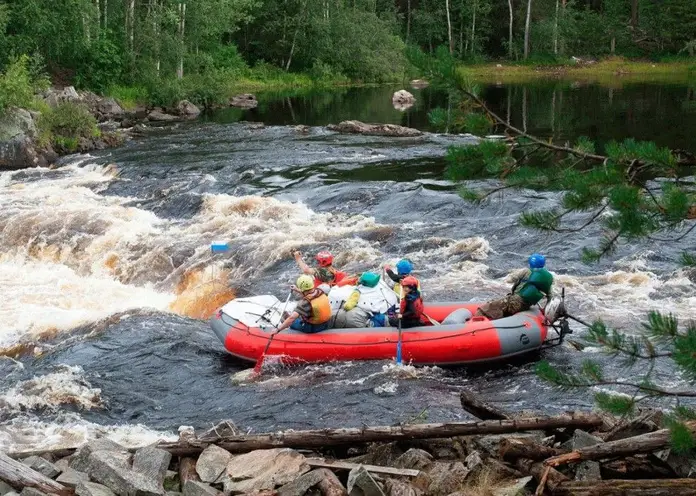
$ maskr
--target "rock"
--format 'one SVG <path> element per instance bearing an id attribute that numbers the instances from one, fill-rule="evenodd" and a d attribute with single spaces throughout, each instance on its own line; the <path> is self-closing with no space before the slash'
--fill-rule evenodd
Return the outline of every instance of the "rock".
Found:
<path id="1" fill-rule="evenodd" d="M 347 486 L 348 494 L 351 496 L 385 496 L 383 490 L 365 468 L 365 467 L 361 465 L 349 471 Z"/>
<path id="2" fill-rule="evenodd" d="M 412 94 L 405 90 L 399 90 L 393 94 L 392 101 L 393 106 L 398 110 L 402 111 L 407 109 L 414 105 L 416 99 Z"/>
<path id="3" fill-rule="evenodd" d="M 75 454 L 70 457 L 70 468 L 77 471 L 86 472 L 89 466 L 88 460 L 92 452 L 99 451 L 110 451 L 127 452 L 125 448 L 119 444 L 107 438 L 100 438 L 89 442 L 78 450 Z"/>
<path id="4" fill-rule="evenodd" d="M 140 473 L 133 470 L 120 458 L 112 452 L 106 451 L 95 451 L 90 454 L 88 461 L 89 465 L 88 472 L 92 480 L 100 483 L 108 487 L 118 495 L 127 496 L 157 496 L 164 495 L 164 489 L 153 480 Z"/>
<path id="5" fill-rule="evenodd" d="M 532 476 L 528 476 L 516 480 L 511 483 L 497 488 L 492 491 L 493 496 L 518 496 L 527 484 L 532 480 Z"/>
<path id="6" fill-rule="evenodd" d="M 175 491 L 180 492 L 181 488 L 179 477 L 179 473 L 177 471 L 167 470 L 163 484 L 164 487 L 167 492 L 171 492 Z"/>
<path id="7" fill-rule="evenodd" d="M 235 96 L 230 100 L 229 105 L 235 107 L 246 109 L 252 109 L 258 107 L 258 102 L 254 94 L 241 94 L 236 96 Z"/>
<path id="8" fill-rule="evenodd" d="M 388 496 L 421 496 L 423 493 L 423 491 L 413 486 L 407 482 L 395 479 L 390 479 L 385 480 L 385 491 Z"/>
<path id="9" fill-rule="evenodd" d="M 89 481 L 89 477 L 86 473 L 72 469 L 73 468 L 69 468 L 61 474 L 56 480 L 59 484 L 60 483 L 65 486 L 75 488 L 80 482 Z"/>
<path id="10" fill-rule="evenodd" d="M 696 462 L 688 456 L 680 455 L 675 453 L 670 449 L 666 449 L 659 457 L 664 461 L 667 466 L 672 469 L 677 476 L 683 478 L 692 478 L 696 477 Z"/>
<path id="11" fill-rule="evenodd" d="M 184 485 L 183 492 L 183 496 L 220 496 L 223 494 L 221 492 L 206 484 L 202 482 L 188 480 Z"/>
<path id="12" fill-rule="evenodd" d="M 8 141 L 19 136 L 33 138 L 37 136 L 37 131 L 35 123 L 31 113 L 26 110 L 18 108 L 11 108 L 6 111 L 4 115 L 0 119 L 0 142 Z"/>
<path id="13" fill-rule="evenodd" d="M 303 474 L 309 471 L 310 467 L 306 462 L 304 456 L 294 450 L 278 448 L 279 449 L 258 450 L 232 457 L 225 471 L 218 481 L 223 483 L 225 493 L 231 492 L 242 493 L 270 489 L 287 484 Z"/>
<path id="14" fill-rule="evenodd" d="M 534 431 L 527 433 L 516 433 L 513 435 L 508 434 L 480 436 L 474 440 L 474 445 L 484 453 L 496 457 L 498 456 L 500 444 L 502 440 L 511 438 L 518 439 L 528 439 L 538 443 L 540 443 L 545 436 L 545 433 L 540 431 Z"/>
<path id="15" fill-rule="evenodd" d="M 44 93 L 44 99 L 48 105 L 52 107 L 56 107 L 60 103 L 68 101 L 73 101 L 81 99 L 79 95 L 73 86 L 68 86 L 61 90 L 53 88 L 51 88 Z"/>
<path id="16" fill-rule="evenodd" d="M 305 135 L 309 134 L 311 127 L 307 125 L 298 125 L 294 128 L 297 133 Z"/>
<path id="17" fill-rule="evenodd" d="M 320 470 L 313 470 L 301 476 L 297 479 L 279 488 L 277 492 L 279 496 L 302 496 L 312 487 L 318 484 L 324 477 L 324 473 Z"/>
<path id="18" fill-rule="evenodd" d="M 400 468 L 422 470 L 427 470 L 433 463 L 433 457 L 427 452 L 421 449 L 412 448 L 399 457 L 394 461 L 394 465 L 396 468 Z"/>
<path id="19" fill-rule="evenodd" d="M 0 496 L 4 496 L 14 491 L 13 487 L 4 482 L 4 481 L 0 480 Z"/>
<path id="20" fill-rule="evenodd" d="M 13 108 L 9 110 L 0 119 L 0 168 L 4 167 L 14 169 L 18 168 L 43 166 L 47 165 L 45 159 L 39 154 L 33 141 L 37 133 L 34 121 L 30 113 L 26 110 Z"/>
<path id="21" fill-rule="evenodd" d="M 368 124 L 358 121 L 353 120 L 349 121 L 343 121 L 337 125 L 333 124 L 328 125 L 327 129 L 341 133 L 354 134 L 360 134 L 376 136 L 403 137 L 416 137 L 424 134 L 420 131 L 412 128 L 391 124 Z"/>
<path id="22" fill-rule="evenodd" d="M 425 80 L 421 79 L 417 79 L 410 81 L 410 86 L 415 89 L 421 89 L 425 88 L 429 86 L 429 82 Z"/>
<path id="23" fill-rule="evenodd" d="M 469 471 L 472 471 L 482 465 L 483 462 L 480 453 L 477 451 L 472 451 L 466 458 L 464 463 Z"/>
<path id="24" fill-rule="evenodd" d="M 605 443 L 601 438 L 594 436 L 580 429 L 575 429 L 573 436 L 570 440 L 562 444 L 560 448 L 571 450 L 573 450 L 602 443 Z"/>
<path id="25" fill-rule="evenodd" d="M 80 482 L 75 489 L 75 494 L 78 496 L 115 496 L 115 493 L 107 487 L 100 484 L 89 482 Z"/>
<path id="26" fill-rule="evenodd" d="M 98 110 L 102 117 L 107 120 L 117 118 L 123 117 L 125 113 L 124 109 L 120 106 L 116 100 L 112 98 L 105 98 L 100 101 L 98 106 Z"/>
<path id="27" fill-rule="evenodd" d="M 218 480 L 227 467 L 232 457 L 229 452 L 215 445 L 210 445 L 202 452 L 196 464 L 196 471 L 203 482 L 214 482 Z"/>
<path id="28" fill-rule="evenodd" d="M 393 442 L 384 444 L 380 443 L 373 444 L 368 448 L 367 453 L 349 459 L 350 462 L 360 464 L 376 464 L 391 465 L 397 459 L 404 454 L 403 450 L 397 444 Z"/>
<path id="29" fill-rule="evenodd" d="M 200 115 L 201 111 L 196 105 L 187 100 L 183 100 L 178 103 L 176 107 L 178 115 L 183 117 L 190 118 L 195 118 Z"/>
<path id="30" fill-rule="evenodd" d="M 427 494 L 435 496 L 441 496 L 448 495 L 460 489 L 469 473 L 469 470 L 460 462 L 453 462 L 449 463 L 437 461 L 430 470 L 429 473 L 431 480 Z"/>
<path id="31" fill-rule="evenodd" d="M 52 479 L 58 476 L 61 472 L 61 470 L 53 464 L 43 458 L 36 456 L 31 456 L 21 461 L 26 465 L 45 476 Z"/>
<path id="32" fill-rule="evenodd" d="M 162 112 L 161 110 L 154 110 L 148 114 L 147 118 L 149 121 L 162 122 L 170 122 L 179 120 L 180 119 L 176 116 Z"/>
<path id="33" fill-rule="evenodd" d="M 600 464 L 595 461 L 583 461 L 577 465 L 575 476 L 575 481 L 592 481 L 601 480 L 601 475 Z"/>
<path id="34" fill-rule="evenodd" d="M 20 494 L 20 496 L 47 496 L 47 494 L 35 488 L 29 487 L 24 487 Z"/>
<path id="35" fill-rule="evenodd" d="M 154 447 L 147 447 L 137 450 L 133 459 L 133 470 L 142 474 L 147 478 L 156 481 L 158 486 L 162 486 L 172 457 L 171 453 Z"/>

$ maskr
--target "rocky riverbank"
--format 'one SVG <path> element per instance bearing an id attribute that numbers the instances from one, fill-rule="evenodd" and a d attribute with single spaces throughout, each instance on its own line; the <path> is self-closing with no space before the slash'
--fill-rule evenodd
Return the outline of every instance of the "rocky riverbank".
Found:
<path id="1" fill-rule="evenodd" d="M 79 448 L 39 453 L 0 454 L 0 496 L 40 496 L 46 494 L 90 496 L 124 495 L 129 496 L 217 496 L 234 494 L 294 496 L 311 495 L 336 496 L 446 496 L 599 495 L 696 494 L 693 462 L 669 450 L 669 430 L 660 428 L 662 413 L 647 410 L 637 419 L 629 420 L 579 413 L 550 417 L 512 417 L 463 394 L 462 407 L 482 418 L 507 417 L 502 419 L 442 424 L 421 424 L 307 431 L 288 431 L 264 434 L 242 434 L 231 421 L 222 422 L 208 431 L 197 433 L 190 428 L 181 427 L 179 440 L 131 450 L 108 439 L 96 439 Z"/>

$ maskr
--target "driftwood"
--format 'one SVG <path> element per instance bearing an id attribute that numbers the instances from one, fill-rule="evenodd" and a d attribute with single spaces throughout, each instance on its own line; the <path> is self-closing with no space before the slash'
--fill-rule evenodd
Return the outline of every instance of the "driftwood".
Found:
<path id="1" fill-rule="evenodd" d="M 474 416 L 482 420 L 506 420 L 511 418 L 506 413 L 488 404 L 478 400 L 475 396 L 465 391 L 460 393 L 460 400 L 462 408 Z"/>
<path id="2" fill-rule="evenodd" d="M 179 462 L 179 477 L 182 489 L 187 481 L 193 481 L 197 482 L 201 480 L 200 479 L 196 470 L 196 459 L 188 457 L 182 457 Z"/>
<path id="3" fill-rule="evenodd" d="M 66 496 L 72 494 L 72 490 L 45 476 L 35 471 L 26 465 L 11 458 L 0 452 L 0 479 L 20 490 L 25 487 L 35 488 L 45 493 Z"/>
<path id="4" fill-rule="evenodd" d="M 514 463 L 515 468 L 523 473 L 532 475 L 537 481 L 541 481 L 546 470 L 548 468 L 546 483 L 545 486 L 552 490 L 564 482 L 570 481 L 570 479 L 562 473 L 551 467 L 545 466 L 542 462 L 537 462 L 527 459 L 519 459 Z"/>
<path id="5" fill-rule="evenodd" d="M 601 464 L 602 477 L 608 479 L 651 479 L 672 478 L 676 475 L 673 470 L 668 467 L 655 462 L 644 457 L 641 458 L 636 456 Z"/>
<path id="6" fill-rule="evenodd" d="M 335 475 L 334 473 L 329 470 L 324 468 L 317 469 L 322 472 L 324 476 L 317 486 L 323 496 L 347 496 L 347 491 Z"/>
<path id="7" fill-rule="evenodd" d="M 559 484 L 551 493 L 555 496 L 641 496 L 692 496 L 696 494 L 696 479 L 660 479 L 654 480 L 644 479 L 642 480 L 616 480 L 594 481 L 570 481 Z"/>
<path id="8" fill-rule="evenodd" d="M 641 453 L 648 453 L 663 448 L 669 444 L 670 438 L 670 433 L 669 429 L 663 429 L 654 432 L 620 440 L 590 446 L 572 451 L 572 452 L 549 458 L 544 462 L 546 465 L 557 466 L 569 463 L 585 460 L 595 460 L 604 458 L 633 455 Z M 685 423 L 692 432 L 696 431 L 696 421 Z"/>
<path id="9" fill-rule="evenodd" d="M 536 417 L 512 420 L 426 424 L 410 424 L 398 426 L 379 426 L 359 428 L 321 429 L 316 430 L 294 431 L 252 435 L 224 436 L 217 439 L 202 441 L 194 439 L 157 444 L 158 448 L 166 450 L 175 455 L 190 455 L 199 453 L 212 443 L 232 453 L 242 453 L 255 450 L 287 447 L 292 448 L 316 448 L 361 443 L 386 441 L 440 438 L 468 435 L 501 434 L 533 430 L 540 430 L 564 427 L 573 428 L 589 428 L 601 425 L 602 421 L 598 415 L 576 413 L 549 417 Z"/>
<path id="10" fill-rule="evenodd" d="M 509 461 L 513 461 L 519 458 L 524 458 L 534 460 L 542 460 L 563 454 L 563 450 L 541 445 L 529 439 L 523 438 L 510 438 L 505 439 L 501 442 L 499 451 L 502 458 Z"/>
<path id="11" fill-rule="evenodd" d="M 339 461 L 329 461 L 319 458 L 307 458 L 306 460 L 310 467 L 315 467 L 344 470 L 351 470 L 363 466 L 368 472 L 398 476 L 418 477 L 421 473 L 419 470 L 411 469 L 403 469 L 365 464 L 361 464 Z"/>

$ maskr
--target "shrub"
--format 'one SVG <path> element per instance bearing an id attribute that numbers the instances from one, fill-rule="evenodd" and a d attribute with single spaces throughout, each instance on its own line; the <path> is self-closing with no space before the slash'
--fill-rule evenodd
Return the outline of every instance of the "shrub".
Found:
<path id="1" fill-rule="evenodd" d="M 92 138 L 100 136 L 100 132 L 96 125 L 96 120 L 85 106 L 71 102 L 64 102 L 46 112 L 42 113 L 38 121 L 39 128 L 43 136 L 57 145 L 63 145 L 71 143 L 75 140 L 75 147 L 80 138 Z M 66 145 L 65 149 L 70 149 Z"/>
<path id="2" fill-rule="evenodd" d="M 31 64 L 31 60 L 27 55 L 23 55 L 10 63 L 4 73 L 0 74 L 0 113 L 4 112 L 6 108 L 14 106 L 25 108 L 33 108 L 35 100 L 35 93 L 48 87 L 48 80 L 41 71 Z"/>
<path id="3" fill-rule="evenodd" d="M 140 103 L 147 103 L 149 100 L 149 92 L 147 88 L 142 86 L 128 86 L 112 85 L 107 90 L 106 95 L 116 99 L 125 110 L 132 110 Z"/>

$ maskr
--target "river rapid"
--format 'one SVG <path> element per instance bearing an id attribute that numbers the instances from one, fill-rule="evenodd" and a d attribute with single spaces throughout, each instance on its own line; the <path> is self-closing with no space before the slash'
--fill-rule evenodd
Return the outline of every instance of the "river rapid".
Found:
<path id="1" fill-rule="evenodd" d="M 204 318 L 234 296 L 272 293 L 282 299 L 298 271 L 290 254 L 295 248 L 309 254 L 327 248 L 336 255 L 336 264 L 352 273 L 372 269 L 406 256 L 415 263 L 427 300 L 481 300 L 506 294 L 512 272 L 525 265 L 529 253 L 544 252 L 559 287 L 565 287 L 569 312 L 584 319 L 600 318 L 631 333 L 651 308 L 691 319 L 696 301 L 695 276 L 677 265 L 681 251 L 696 244 L 694 233 L 675 243 L 639 242 L 621 246 L 618 252 L 595 266 L 581 263 L 581 248 L 594 245 L 602 233 L 594 226 L 577 233 L 544 234 L 519 226 L 517 218 L 522 209 L 551 207 L 560 195 L 528 191 L 505 192 L 478 207 L 457 196 L 458 185 L 444 179 L 444 152 L 449 145 L 474 142 L 476 138 L 428 133 L 422 137 L 397 139 L 334 134 L 322 126 L 346 118 L 407 124 L 429 130 L 426 112 L 447 99 L 434 92 L 417 93 L 419 104 L 405 115 L 390 108 L 392 89 L 375 88 L 296 97 L 260 96 L 261 108 L 251 112 L 227 111 L 203 120 L 158 129 L 115 150 L 65 158 L 58 168 L 0 172 L 0 407 L 0 450 L 72 445 L 103 434 L 130 445 L 173 436 L 180 424 L 203 428 L 227 417 L 249 431 L 469 419 L 459 405 L 458 392 L 466 388 L 505 409 L 553 412 L 591 408 L 593 391 L 558 392 L 536 378 L 533 371 L 537 356 L 517 363 L 480 370 L 396 367 L 391 363 L 342 363 L 268 370 L 258 382 L 235 382 L 234 374 L 250 366 L 228 356 Z M 661 88 L 662 104 L 650 97 L 658 88 L 644 87 L 611 91 L 613 111 L 604 102 L 602 119 L 583 114 L 582 105 L 607 98 L 606 88 L 543 87 L 520 104 L 521 88 L 488 88 L 498 110 L 513 107 L 511 119 L 540 134 L 573 138 L 590 127 L 600 142 L 626 133 L 606 122 L 617 122 L 628 107 L 641 127 L 626 120 L 636 138 L 649 139 L 653 129 L 663 144 L 688 148 L 681 129 L 665 132 L 675 121 L 661 117 L 689 95 L 687 88 Z M 559 367 L 575 366 L 588 358 L 599 359 L 610 373 L 629 378 L 633 373 L 589 347 L 581 351 L 568 344 L 541 353 Z M 668 363 L 659 363 L 657 376 L 670 386 L 681 382 Z M 232 245 L 229 253 L 212 255 L 209 244 L 224 239 Z M 696 127 L 693 111 L 685 104 L 681 121 Z M 566 110 L 560 107 L 558 94 L 565 95 Z M 580 339 L 583 329 L 578 325 L 572 339 Z M 494 185 L 491 180 L 467 186 Z"/>

